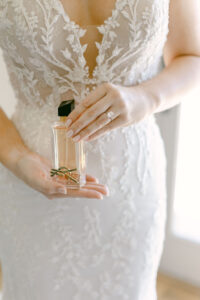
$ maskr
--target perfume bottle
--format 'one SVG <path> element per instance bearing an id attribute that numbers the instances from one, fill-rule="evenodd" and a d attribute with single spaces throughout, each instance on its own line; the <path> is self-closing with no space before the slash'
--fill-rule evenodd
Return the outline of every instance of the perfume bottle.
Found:
<path id="1" fill-rule="evenodd" d="M 66 133 L 67 131 L 66 122 L 68 114 L 75 108 L 75 102 L 73 98 L 72 100 L 62 101 L 58 108 L 58 113 L 59 121 L 52 123 L 53 143 L 53 166 L 54 174 L 57 180 L 63 179 L 67 186 L 74 189 L 79 188 L 85 184 L 86 180 L 85 169 L 86 169 L 85 162 L 85 156 L 84 141 L 74 142 L 71 137 L 67 137 Z"/>

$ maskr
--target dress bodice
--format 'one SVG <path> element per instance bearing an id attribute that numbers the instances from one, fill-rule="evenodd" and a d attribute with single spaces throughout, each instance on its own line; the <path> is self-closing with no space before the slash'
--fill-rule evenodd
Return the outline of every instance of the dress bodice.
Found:
<path id="1" fill-rule="evenodd" d="M 102 42 L 95 42 L 98 52 L 96 59 L 96 66 L 90 79 L 88 65 L 84 55 L 88 44 L 81 44 L 80 40 L 85 34 L 87 30 L 82 28 L 70 19 L 59 0 L 0 0 L 0 47 L 2 48 L 5 61 L 8 67 L 8 72 L 18 100 L 26 104 L 43 106 L 43 104 L 56 105 L 63 99 L 73 96 L 77 104 L 85 96 L 90 89 L 103 82 L 109 81 L 116 84 L 129 85 L 136 84 L 151 77 L 157 73 L 168 31 L 168 10 L 169 0 L 116 0 L 111 16 L 105 20 L 103 24 L 96 27 L 102 35 Z"/>

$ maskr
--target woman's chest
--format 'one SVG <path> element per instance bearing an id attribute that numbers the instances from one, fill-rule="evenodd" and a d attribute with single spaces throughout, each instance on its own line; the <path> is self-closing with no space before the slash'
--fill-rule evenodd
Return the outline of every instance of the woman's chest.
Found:
<path id="1" fill-rule="evenodd" d="M 95 42 L 102 43 L 102 34 L 98 31 L 97 27 L 103 24 L 112 14 L 117 4 L 117 0 L 76 0 L 72 1 L 68 0 L 56 0 L 61 2 L 63 10 L 70 20 L 76 24 L 81 28 L 86 29 L 85 34 L 80 41 L 83 44 L 87 44 L 88 46 L 85 52 L 85 57 L 88 63 L 89 69 L 90 77 L 92 77 L 92 73 L 96 64 L 96 57 L 98 54 L 97 48 Z"/>
<path id="2" fill-rule="evenodd" d="M 70 18 L 72 20 L 77 24 L 80 26 L 84 27 L 90 25 L 100 25 L 112 14 L 112 10 L 113 10 L 116 4 L 117 0 L 72 0 L 74 1 L 68 0 L 57 0 L 61 3 L 66 13 Z"/>
<path id="3" fill-rule="evenodd" d="M 146 70 L 151 69 L 151 65 L 160 55 L 167 35 L 168 25 L 168 8 L 169 0 L 106 0 L 85 1 L 79 0 L 68 1 L 64 0 L 0 0 L 0 45 L 15 64 L 17 68 L 29 68 L 37 77 L 47 74 L 47 70 L 51 70 L 50 76 L 44 78 L 52 85 L 54 84 L 52 77 L 56 76 L 60 82 L 64 83 L 63 77 L 66 77 L 67 86 L 71 82 L 94 83 L 102 81 L 125 82 L 124 78 L 131 78 L 132 82 L 138 78 L 138 74 L 146 74 Z"/>

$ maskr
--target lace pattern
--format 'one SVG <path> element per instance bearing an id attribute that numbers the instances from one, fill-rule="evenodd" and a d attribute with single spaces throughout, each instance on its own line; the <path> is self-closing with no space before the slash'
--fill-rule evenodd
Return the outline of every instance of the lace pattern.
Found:
<path id="1" fill-rule="evenodd" d="M 152 75 L 152 71 L 158 63 L 168 31 L 168 0 L 161 1 L 157 0 L 117 0 L 111 17 L 107 19 L 103 25 L 96 27 L 102 35 L 102 43 L 95 43 L 99 53 L 96 59 L 96 66 L 93 72 L 93 78 L 89 78 L 87 65 L 84 54 L 88 44 L 81 45 L 80 38 L 87 32 L 69 19 L 59 0 L 40 0 L 34 1 L 14 0 L 6 1 L 0 0 L 0 35 L 1 39 L 0 46 L 4 50 L 5 59 L 9 65 L 9 71 L 12 75 L 12 80 L 18 82 L 19 96 L 22 102 L 22 98 L 26 103 L 42 105 L 46 102 L 56 105 L 60 100 L 60 95 L 73 95 L 78 103 L 90 91 L 89 87 L 108 81 L 118 84 L 130 85 L 138 83 Z M 62 27 L 62 33 L 57 34 Z M 129 32 L 124 38 L 124 32 Z M 12 43 L 14 35 L 16 42 Z"/>

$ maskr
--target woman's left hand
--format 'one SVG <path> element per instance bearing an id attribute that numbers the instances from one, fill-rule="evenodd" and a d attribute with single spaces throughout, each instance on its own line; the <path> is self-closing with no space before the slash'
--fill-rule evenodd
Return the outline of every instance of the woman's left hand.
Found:
<path id="1" fill-rule="evenodd" d="M 66 123 L 68 127 L 67 131 L 68 137 L 72 137 L 75 142 L 83 139 L 88 141 L 89 140 L 95 139 L 109 131 L 119 127 L 126 126 L 140 121 L 155 110 L 156 106 L 155 100 L 149 95 L 146 92 L 140 85 L 129 87 L 120 86 L 112 83 L 103 83 L 90 92 L 82 102 L 68 115 Z"/>

